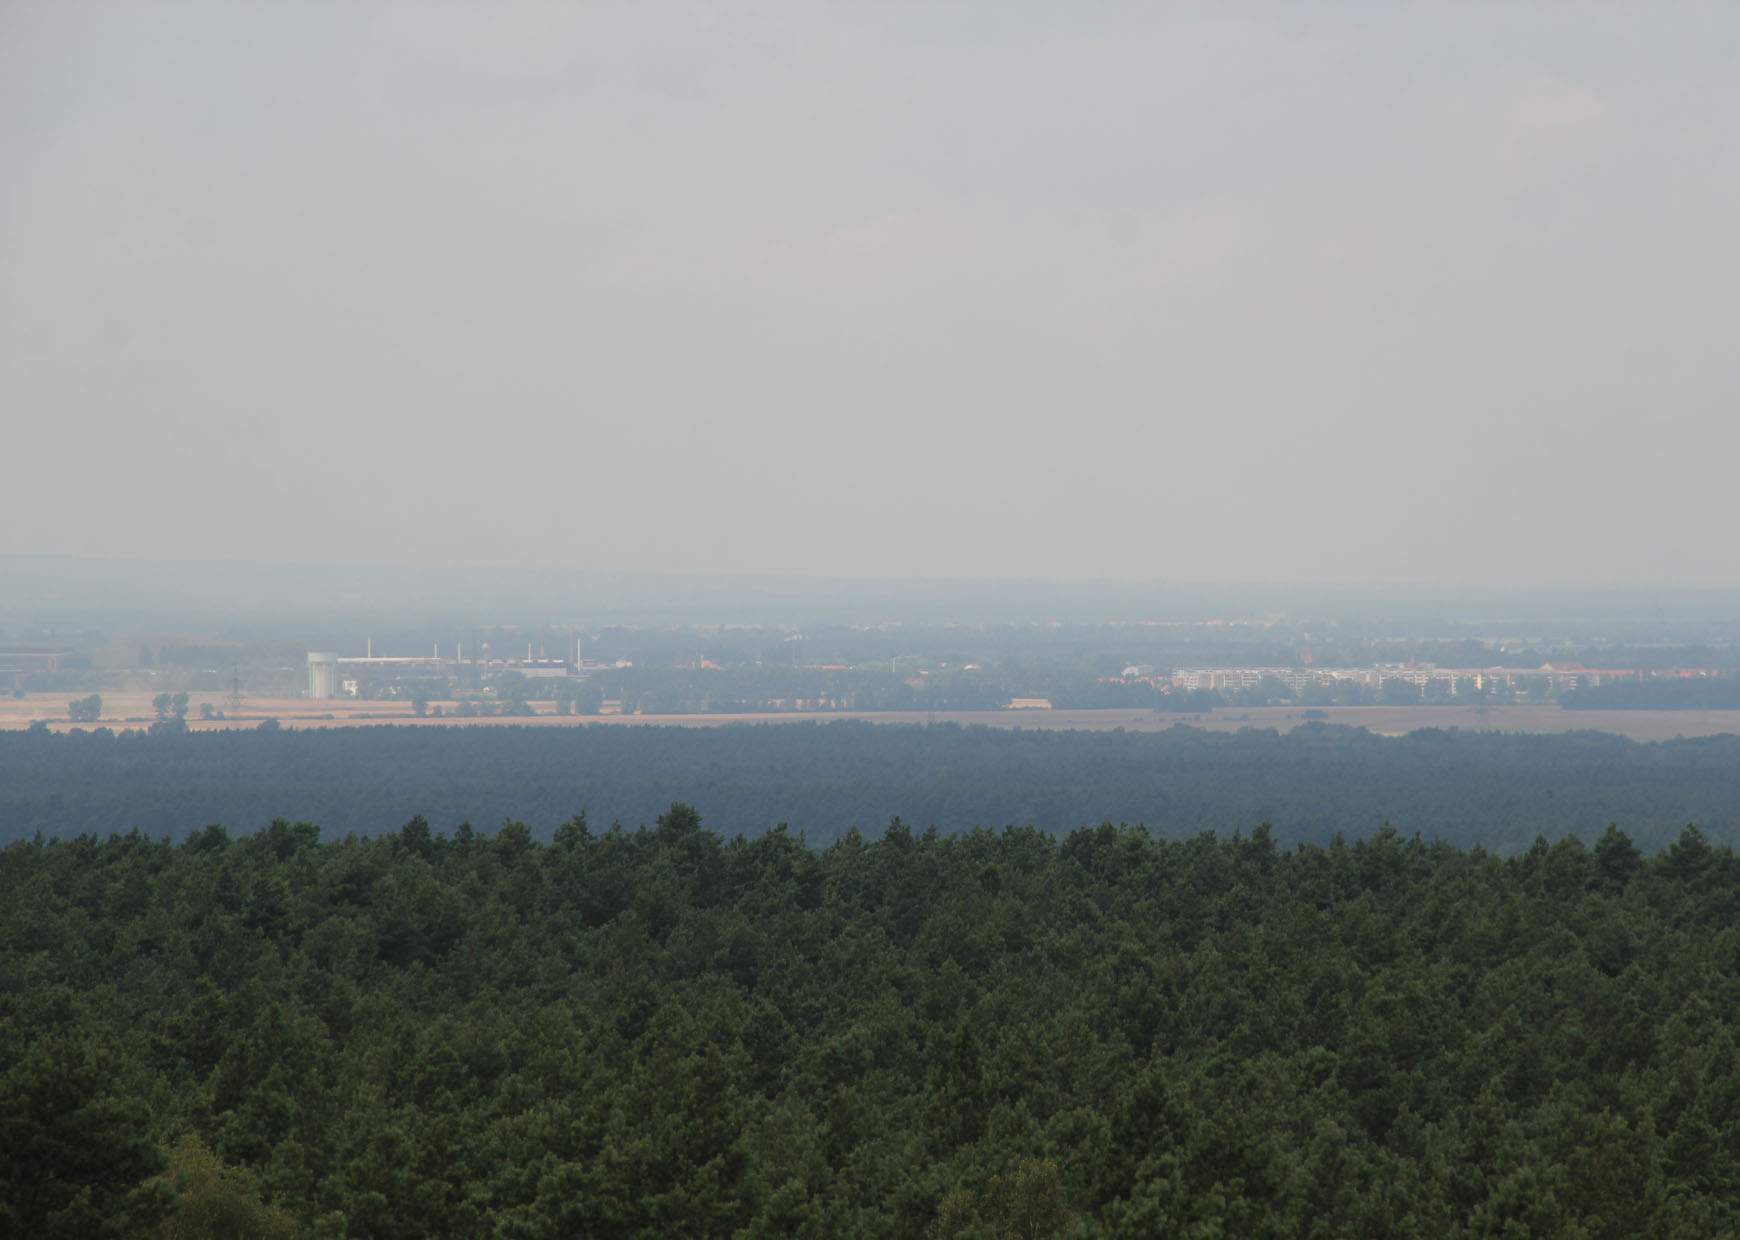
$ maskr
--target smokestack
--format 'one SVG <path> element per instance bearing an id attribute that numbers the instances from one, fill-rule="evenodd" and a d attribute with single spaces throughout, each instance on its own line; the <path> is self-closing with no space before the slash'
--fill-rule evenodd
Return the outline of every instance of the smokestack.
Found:
<path id="1" fill-rule="evenodd" d="M 367 657 L 372 659 L 372 637 L 367 640 Z"/>

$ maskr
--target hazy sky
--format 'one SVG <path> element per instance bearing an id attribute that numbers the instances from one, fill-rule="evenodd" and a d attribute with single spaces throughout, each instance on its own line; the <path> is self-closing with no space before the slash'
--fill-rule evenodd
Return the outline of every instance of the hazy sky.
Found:
<path id="1" fill-rule="evenodd" d="M 1478 5 L 706 4 L 38 4 L 0 3 L 0 551 L 893 575 L 1128 577 L 1208 580 L 1739 581 L 1740 300 L 1740 5 Z"/>

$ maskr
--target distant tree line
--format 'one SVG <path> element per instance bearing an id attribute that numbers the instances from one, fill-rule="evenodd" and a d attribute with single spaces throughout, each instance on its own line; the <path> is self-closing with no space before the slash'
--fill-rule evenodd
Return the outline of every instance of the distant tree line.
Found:
<path id="1" fill-rule="evenodd" d="M 1307 724 L 1284 736 L 1264 729 L 1222 734 L 1180 726 L 1160 732 L 1087 732 L 839 723 L 676 728 L 654 726 L 345 728 L 186 732 L 171 711 L 151 732 L 0 733 L 0 840 L 137 829 L 178 838 L 213 821 L 250 831 L 279 816 L 319 822 L 330 832 L 376 834 L 419 813 L 444 826 L 513 818 L 546 832 L 581 808 L 601 822 L 645 823 L 674 797 L 712 806 L 712 821 L 729 833 L 758 834 L 783 821 L 818 845 L 900 815 L 947 832 L 1017 824 L 1064 831 L 1084 817 L 1143 824 L 1162 837 L 1247 829 L 1267 820 L 1284 843 L 1364 836 L 1386 823 L 1431 837 L 1508 853 L 1525 849 L 1538 833 L 1593 835 L 1616 820 L 1648 849 L 1663 846 L 1690 822 L 1722 841 L 1740 838 L 1740 736 L 1644 744 L 1604 734 L 1525 735 L 1429 730 L 1394 739 L 1333 725 Z"/>
<path id="2" fill-rule="evenodd" d="M 1566 692 L 1560 699 L 1560 705 L 1567 709 L 1598 709 L 1729 710 L 1740 709 L 1740 676 L 1619 680 Z"/>

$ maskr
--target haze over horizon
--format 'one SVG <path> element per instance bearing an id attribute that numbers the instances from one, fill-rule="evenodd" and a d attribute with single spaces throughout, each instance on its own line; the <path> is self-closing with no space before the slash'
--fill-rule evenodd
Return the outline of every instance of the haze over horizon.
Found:
<path id="1" fill-rule="evenodd" d="M 225 4 L 9 4 L 0 10 L 0 408 L 7 410 L 0 553 L 456 567 L 465 564 L 902 579 L 1735 585 L 1730 497 L 1740 398 L 1730 339 L 1740 95 L 1730 68 L 1740 9 L 1689 5 L 1662 11 L 1366 6 L 1034 6 L 476 7 Z"/>
<path id="2" fill-rule="evenodd" d="M 539 559 L 533 556 L 443 560 L 397 559 L 364 555 L 263 557 L 239 554 L 175 556 L 48 551 L 0 551 L 0 566 L 34 562 L 45 564 L 80 563 L 121 572 L 170 564 L 183 569 L 316 570 L 459 574 L 497 570 L 521 576 L 534 575 L 663 579 L 760 580 L 873 585 L 925 584 L 974 586 L 1031 585 L 1236 589 L 1398 591 L 1469 589 L 1527 593 L 1662 591 L 1691 594 L 1740 592 L 1740 583 L 1728 579 L 1707 582 L 1651 578 L 1510 580 L 1489 577 L 1369 576 L 1294 578 L 1255 575 L 1177 576 L 1109 572 L 1096 574 L 976 571 L 970 563 L 958 571 L 897 573 L 829 566 L 786 570 L 752 567 L 636 568 Z"/>

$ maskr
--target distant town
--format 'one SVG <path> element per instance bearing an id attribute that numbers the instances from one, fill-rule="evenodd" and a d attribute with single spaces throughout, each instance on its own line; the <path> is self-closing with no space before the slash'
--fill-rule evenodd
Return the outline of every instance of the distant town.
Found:
<path id="1" fill-rule="evenodd" d="M 1740 660 L 1732 644 L 1684 637 L 1636 642 L 1574 630 L 1529 638 L 1370 634 L 1271 622 L 1206 620 L 1192 624 L 836 626 L 806 631 L 760 626 L 669 627 L 483 626 L 462 634 L 295 640 L 282 637 L 20 632 L 0 652 L 0 692 L 11 691 L 0 726 L 232 724 L 281 716 L 304 720 L 380 717 L 454 718 L 882 713 L 1134 711 L 1189 718 L 1222 709 L 1263 707 L 1498 706 L 1725 708 L 1740 706 Z"/>

